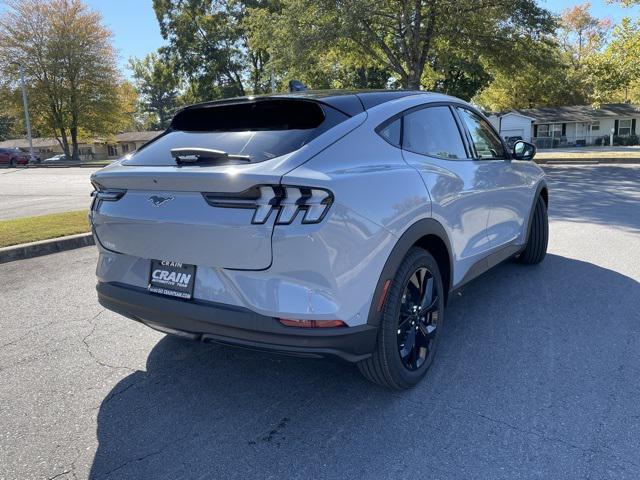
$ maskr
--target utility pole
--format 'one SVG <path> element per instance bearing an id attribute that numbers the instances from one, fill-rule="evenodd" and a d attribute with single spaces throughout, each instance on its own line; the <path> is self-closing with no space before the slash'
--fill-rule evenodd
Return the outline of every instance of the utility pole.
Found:
<path id="1" fill-rule="evenodd" d="M 273 67 L 271 67 L 270 70 L 270 83 L 271 93 L 276 93 L 276 81 Z"/>
<path id="2" fill-rule="evenodd" d="M 29 145 L 29 149 L 30 159 L 34 157 L 33 150 L 33 145 L 29 114 L 28 107 L 28 101 L 25 81 L 23 64 L 19 63 L 21 82 L 24 109 L 27 134 Z"/>

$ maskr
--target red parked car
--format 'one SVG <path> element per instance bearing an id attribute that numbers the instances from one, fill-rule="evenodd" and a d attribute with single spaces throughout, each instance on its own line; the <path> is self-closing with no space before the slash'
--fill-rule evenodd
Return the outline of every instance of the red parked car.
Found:
<path id="1" fill-rule="evenodd" d="M 18 148 L 0 148 L 0 165 L 5 164 L 10 166 L 25 165 L 29 163 L 29 154 L 23 151 Z"/>

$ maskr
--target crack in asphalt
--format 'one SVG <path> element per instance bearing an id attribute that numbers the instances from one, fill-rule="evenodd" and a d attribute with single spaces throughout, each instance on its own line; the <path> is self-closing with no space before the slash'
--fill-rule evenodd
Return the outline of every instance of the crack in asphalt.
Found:
<path id="1" fill-rule="evenodd" d="M 41 329 L 46 328 L 54 324 L 59 323 L 58 321 L 52 321 L 44 324 L 35 326 L 29 329 L 17 338 L 4 344 L 0 345 L 0 349 L 11 346 L 15 345 L 23 340 L 31 334 L 36 331 Z"/>
<path id="2" fill-rule="evenodd" d="M 98 474 L 96 475 L 104 478 L 108 477 L 112 474 L 124 468 L 133 463 L 141 462 L 151 457 L 162 454 L 167 448 L 180 443 L 189 437 L 192 433 L 195 425 L 190 428 L 186 434 L 173 441 L 169 442 L 162 447 L 157 450 L 148 453 L 144 455 L 127 460 L 121 464 L 110 470 L 104 473 Z"/>
<path id="3" fill-rule="evenodd" d="M 640 465 L 624 458 L 618 456 L 615 452 L 602 450 L 603 449 L 585 448 L 558 437 L 551 437 L 539 432 L 523 429 L 507 422 L 493 418 L 489 416 L 476 412 L 461 408 L 444 405 L 444 407 L 450 410 L 455 410 L 470 414 L 509 428 L 523 434 L 533 435 L 538 437 L 543 440 L 551 442 L 559 443 L 573 449 L 575 449 L 585 454 L 590 453 L 600 455 L 611 455 L 619 461 L 630 464 L 635 467 L 640 467 Z"/>
<path id="4" fill-rule="evenodd" d="M 585 448 L 565 440 L 561 438 L 548 436 L 543 433 L 531 430 L 524 429 L 504 421 L 483 414 L 459 407 L 453 407 L 440 402 L 441 406 L 449 410 L 462 412 L 470 415 L 475 416 L 513 430 L 521 434 L 532 435 L 549 442 L 554 442 L 579 451 L 584 454 L 610 455 L 620 462 L 627 463 L 635 467 L 640 467 L 640 465 L 632 461 L 625 458 L 621 457 L 612 451 L 600 450 L 592 448 Z M 393 394 L 392 396 L 420 406 L 420 403 L 408 398 Z M 436 392 L 436 396 L 440 395 Z"/>
<path id="5" fill-rule="evenodd" d="M 146 378 L 142 378 L 141 380 L 135 382 L 131 382 L 130 384 L 123 388 L 117 391 L 112 391 L 101 403 L 97 408 L 98 409 L 107 405 L 110 401 L 119 396 L 123 394 L 128 390 L 133 387 L 143 382 Z"/>
<path id="6" fill-rule="evenodd" d="M 88 340 L 95 332 L 97 328 L 95 321 L 100 315 L 107 310 L 103 309 L 87 321 L 92 325 L 91 331 L 82 339 L 85 349 L 91 358 L 100 366 L 112 369 L 126 370 L 132 372 L 136 372 L 137 370 L 131 367 L 123 366 L 112 365 L 101 360 L 92 350 L 89 344 Z"/>

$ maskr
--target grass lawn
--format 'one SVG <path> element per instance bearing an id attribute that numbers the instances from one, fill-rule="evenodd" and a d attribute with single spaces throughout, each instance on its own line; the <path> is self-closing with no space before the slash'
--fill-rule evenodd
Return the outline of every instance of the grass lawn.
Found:
<path id="1" fill-rule="evenodd" d="M 0 247 L 5 247 L 18 244 L 82 233 L 90 231 L 87 215 L 87 210 L 76 211 L 40 216 L 20 218 L 0 221 Z"/>

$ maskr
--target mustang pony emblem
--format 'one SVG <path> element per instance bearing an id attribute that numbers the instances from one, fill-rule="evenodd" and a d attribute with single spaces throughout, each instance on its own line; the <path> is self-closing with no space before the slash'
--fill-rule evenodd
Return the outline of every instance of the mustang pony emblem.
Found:
<path id="1" fill-rule="evenodd" d="M 154 195 L 150 197 L 149 197 L 148 201 L 151 202 L 154 207 L 159 207 L 168 202 L 175 199 L 174 198 L 173 196 L 164 196 Z"/>

